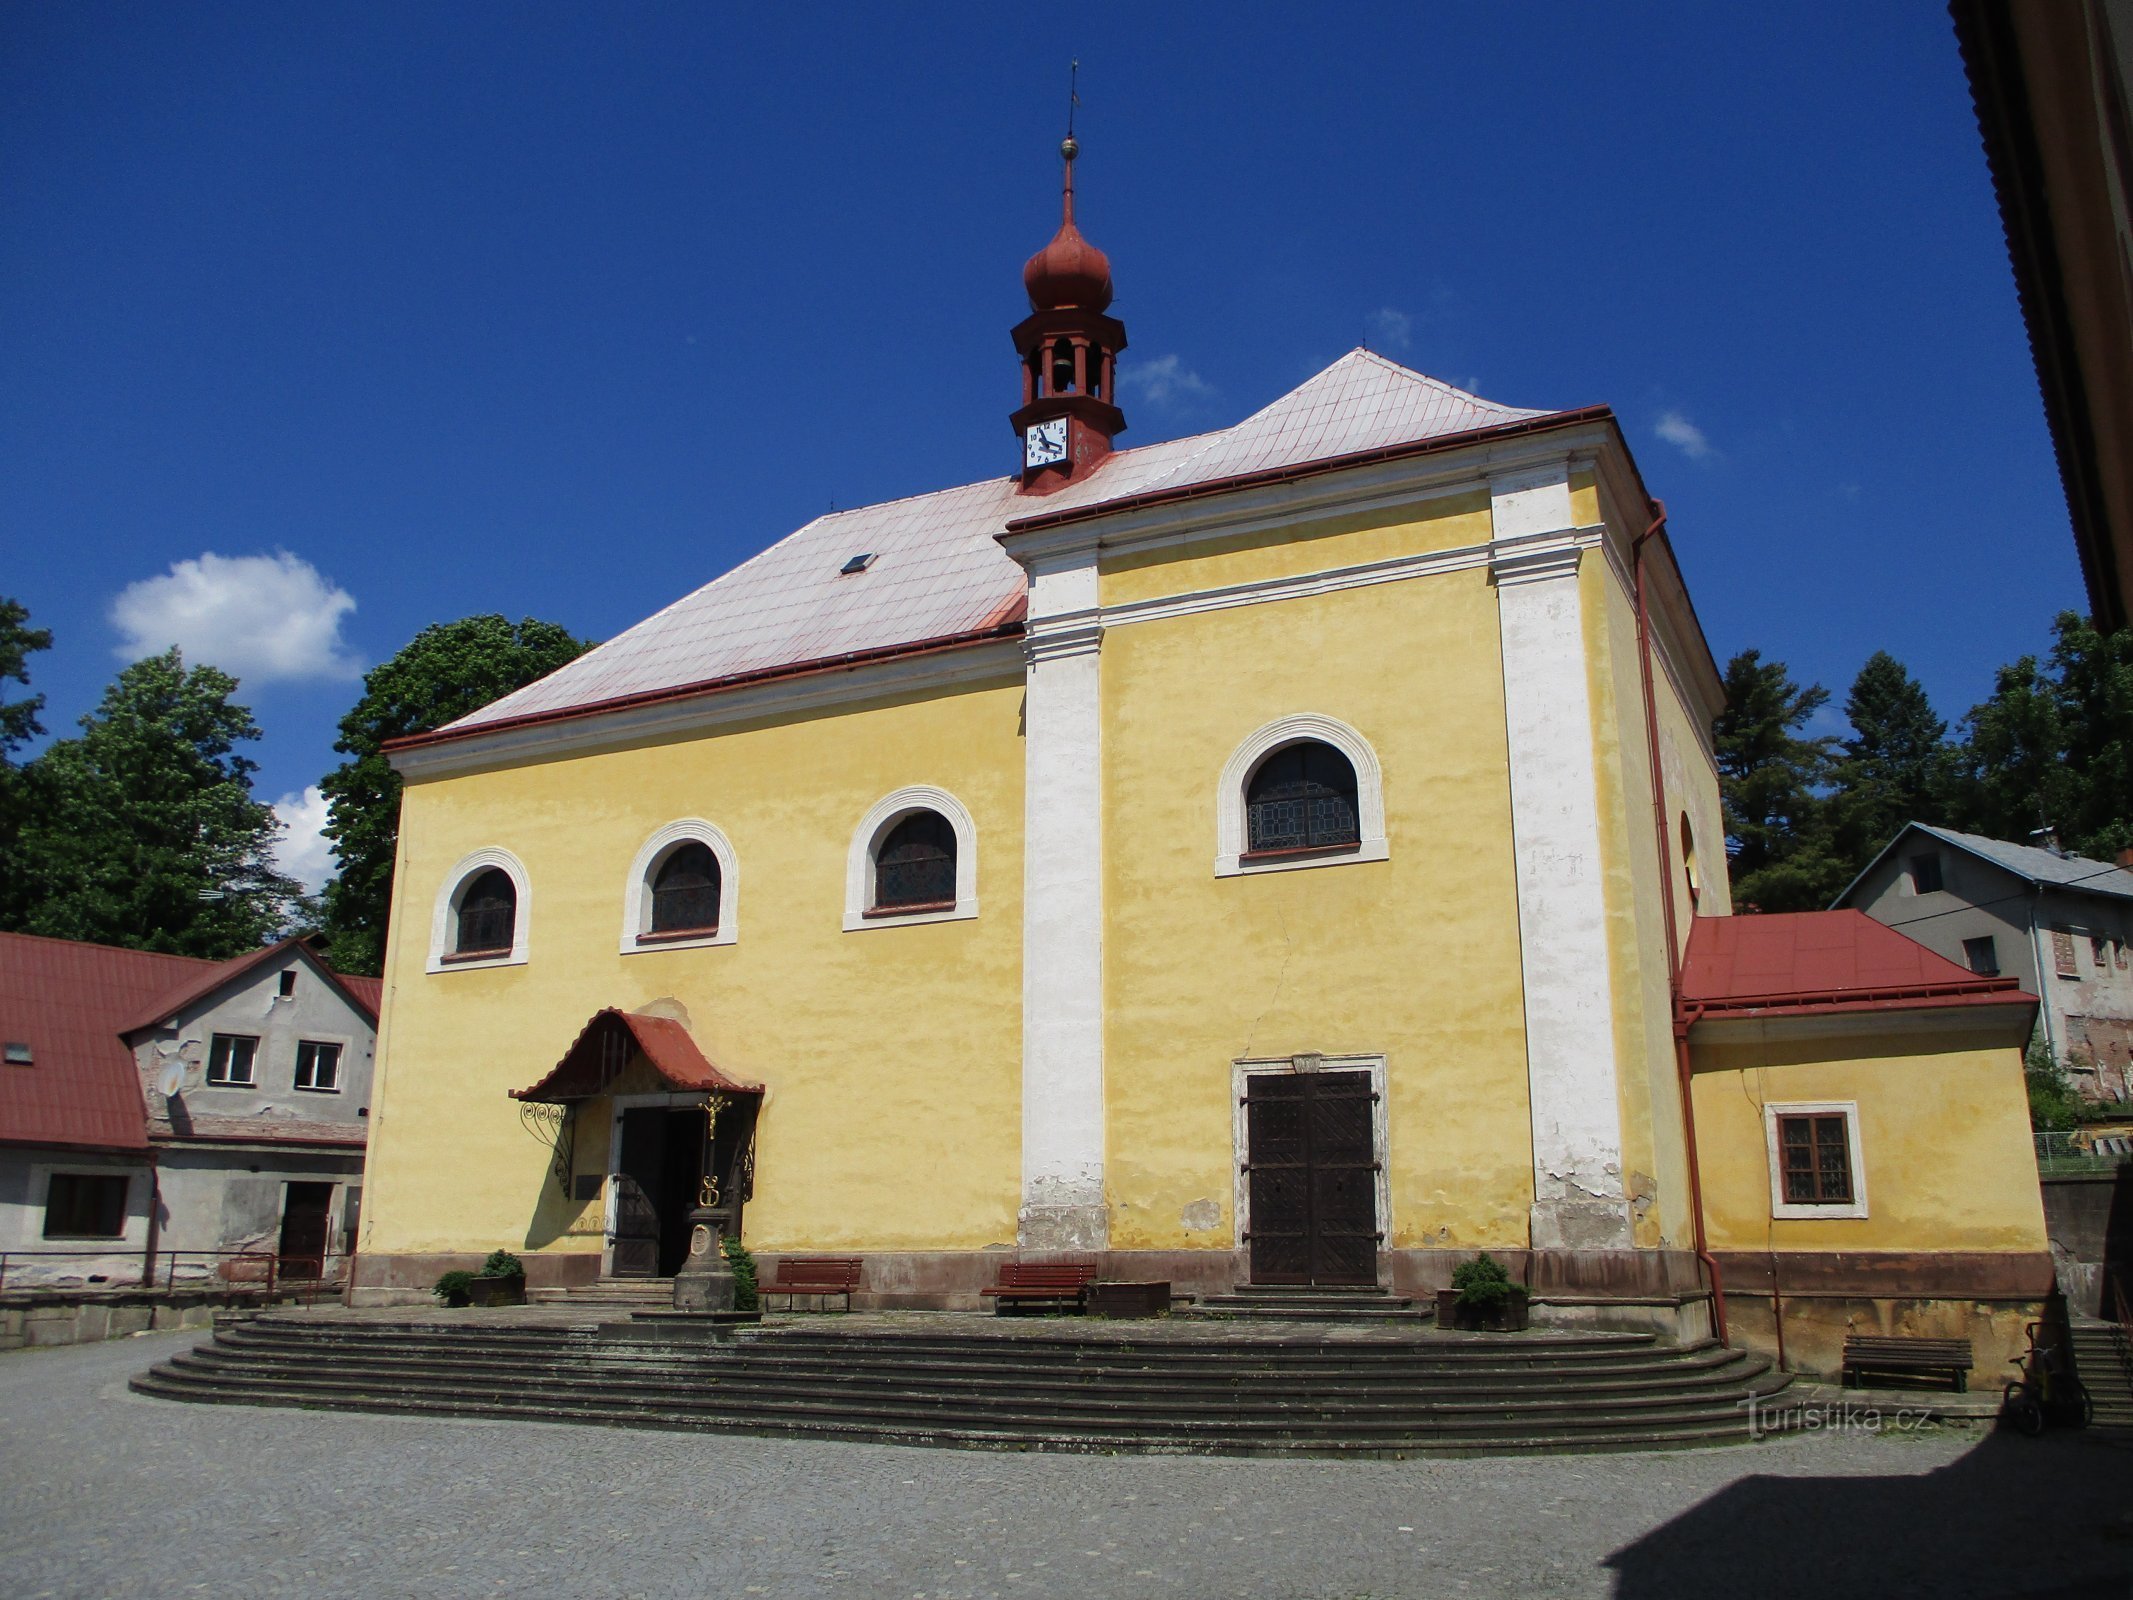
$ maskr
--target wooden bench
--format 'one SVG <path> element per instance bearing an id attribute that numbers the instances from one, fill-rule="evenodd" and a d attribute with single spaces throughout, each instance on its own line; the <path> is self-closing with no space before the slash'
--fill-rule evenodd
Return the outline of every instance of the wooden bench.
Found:
<path id="1" fill-rule="evenodd" d="M 1972 1349 L 1967 1340 L 1876 1336 L 1849 1336 L 1843 1346 L 1843 1379 L 1848 1386 L 1857 1386 L 1861 1373 L 1913 1376 L 1936 1373 L 1948 1374 L 1957 1393 L 1967 1392 L 1969 1373 L 1973 1365 Z"/>
<path id="2" fill-rule="evenodd" d="M 982 1296 L 994 1298 L 996 1315 L 1023 1309 L 1081 1310 L 1087 1287 L 1096 1277 L 1097 1267 L 1092 1263 L 1028 1263 L 1012 1262 L 1003 1264 L 999 1284 L 980 1290 Z"/>
<path id="3" fill-rule="evenodd" d="M 834 1295 L 843 1295 L 846 1311 L 850 1310 L 850 1298 L 861 1277 L 862 1258 L 792 1258 L 779 1261 L 771 1281 L 758 1286 L 759 1299 L 775 1295 L 785 1296 L 789 1308 L 793 1297 L 804 1295 L 824 1298 Z"/>

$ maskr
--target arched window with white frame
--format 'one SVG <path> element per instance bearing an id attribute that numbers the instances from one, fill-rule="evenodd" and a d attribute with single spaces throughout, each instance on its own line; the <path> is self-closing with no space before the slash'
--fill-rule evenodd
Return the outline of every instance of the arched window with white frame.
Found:
<path id="1" fill-rule="evenodd" d="M 444 876 L 434 908 L 428 967 L 429 972 L 521 964 L 527 959 L 530 912 L 530 884 L 523 864 L 511 852 L 491 846 L 465 856 Z"/>
<path id="2" fill-rule="evenodd" d="M 1216 798 L 1217 876 L 1229 876 L 1388 858 L 1380 765 L 1369 743 L 1350 725 L 1316 713 L 1283 717 L 1256 730 L 1233 751 L 1220 776 Z"/>
<path id="3" fill-rule="evenodd" d="M 633 858 L 624 886 L 624 912 L 619 949 L 624 952 L 733 944 L 737 939 L 738 860 L 729 839 L 717 826 L 698 817 L 672 822 L 652 835 Z"/>
<path id="4" fill-rule="evenodd" d="M 845 930 L 971 918 L 977 916 L 976 829 L 967 808 L 946 791 L 930 786 L 911 786 L 886 796 L 869 810 L 854 833 L 848 857 Z"/>

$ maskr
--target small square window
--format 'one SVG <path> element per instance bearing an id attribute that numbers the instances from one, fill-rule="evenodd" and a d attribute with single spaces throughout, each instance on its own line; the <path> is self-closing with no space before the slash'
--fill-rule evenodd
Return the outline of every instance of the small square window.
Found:
<path id="1" fill-rule="evenodd" d="M 1963 948 L 1967 964 L 1972 972 L 1981 975 L 1997 975 L 2000 971 L 1996 950 L 1996 943 L 1993 935 L 1963 940 Z"/>
<path id="2" fill-rule="evenodd" d="M 338 1064 L 342 1048 L 341 1044 L 304 1041 L 298 1045 L 294 1087 L 299 1090 L 322 1092 L 338 1092 Z"/>
<path id="3" fill-rule="evenodd" d="M 294 968 L 283 970 L 279 975 L 279 996 L 285 998 L 294 996 L 297 979 L 297 972 Z"/>
<path id="4" fill-rule="evenodd" d="M 214 1034 L 212 1041 L 205 1082 L 211 1086 L 251 1086 L 254 1082 L 254 1067 L 258 1041 L 255 1036 Z"/>
<path id="5" fill-rule="evenodd" d="M 123 1236 L 128 1179 L 124 1174 L 98 1175 L 55 1173 L 50 1176 L 43 1232 L 46 1239 L 73 1238 L 115 1239 Z"/>
<path id="6" fill-rule="evenodd" d="M 2093 964 L 2098 968 L 2109 968 L 2109 959 L 2107 942 L 2102 936 L 2091 936 L 2090 940 Z"/>
<path id="7" fill-rule="evenodd" d="M 840 575 L 855 575 L 868 569 L 876 559 L 876 553 L 867 552 L 854 555 L 847 560 L 840 569 Z"/>
<path id="8" fill-rule="evenodd" d="M 34 1057 L 32 1046 L 27 1042 L 9 1041 L 4 1044 L 4 1059 L 7 1065 L 30 1066 L 34 1064 Z"/>
<path id="9" fill-rule="evenodd" d="M 1764 1106 L 1773 1218 L 1801 1220 L 1862 1219 L 1868 1216 L 1865 1182 L 1860 1170 L 1861 1150 L 1857 1106 L 1852 1102 L 1807 1102 Z"/>
<path id="10" fill-rule="evenodd" d="M 1913 885 L 1913 892 L 1920 895 L 1937 892 L 1943 889 L 1941 862 L 1937 854 L 1927 853 L 1913 856 L 1908 863 Z"/>

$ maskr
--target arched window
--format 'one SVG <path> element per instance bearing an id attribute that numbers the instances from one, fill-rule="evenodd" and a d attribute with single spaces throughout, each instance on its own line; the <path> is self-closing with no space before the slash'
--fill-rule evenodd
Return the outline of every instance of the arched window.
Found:
<path id="1" fill-rule="evenodd" d="M 873 911 L 893 911 L 952 906 L 956 900 L 956 837 L 950 822 L 935 811 L 918 811 L 907 816 L 884 835 L 875 852 Z"/>
<path id="2" fill-rule="evenodd" d="M 1382 771 L 1375 750 L 1355 727 L 1319 712 L 1281 716 L 1242 739 L 1223 766 L 1215 792 L 1216 876 L 1223 877 L 1389 860 Z"/>
<path id="3" fill-rule="evenodd" d="M 852 833 L 847 860 L 844 930 L 851 931 L 974 918 L 978 915 L 976 826 L 967 808 L 953 795 L 934 785 L 913 785 L 893 791 L 871 806 Z"/>
<path id="4" fill-rule="evenodd" d="M 651 935 L 716 931 L 720 907 L 720 868 L 709 846 L 699 840 L 689 840 L 669 854 L 652 877 L 650 931 Z"/>
<path id="5" fill-rule="evenodd" d="M 1692 913 L 1697 909 L 1702 891 L 1701 875 L 1692 827 L 1688 815 L 1684 812 L 1679 817 L 1679 836 L 1684 874 Z"/>
<path id="6" fill-rule="evenodd" d="M 1351 847 L 1360 844 L 1358 785 L 1353 763 L 1331 746 L 1315 740 L 1289 745 L 1270 754 L 1252 774 L 1246 793 L 1247 855 Z"/>
<path id="7" fill-rule="evenodd" d="M 517 891 L 509 875 L 500 868 L 492 867 L 481 872 L 466 884 L 457 897 L 455 933 L 452 951 L 453 956 L 500 955 L 509 953 L 513 945 L 517 908 Z"/>

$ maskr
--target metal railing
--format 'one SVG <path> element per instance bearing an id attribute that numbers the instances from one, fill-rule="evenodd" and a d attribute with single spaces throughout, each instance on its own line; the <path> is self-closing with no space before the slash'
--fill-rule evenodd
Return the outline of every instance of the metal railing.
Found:
<path id="1" fill-rule="evenodd" d="M 258 1248 L 212 1251 L 158 1250 L 151 1259 L 132 1249 L 45 1249 L 0 1251 L 0 1289 L 73 1290 L 205 1288 L 273 1297 L 303 1296 L 337 1289 L 348 1257 L 341 1255 L 297 1256 Z M 41 1263 L 84 1262 L 83 1271 L 48 1273 Z"/>
<path id="2" fill-rule="evenodd" d="M 2095 1135 L 2083 1130 L 2068 1132 L 2037 1132 L 2032 1134 L 2039 1174 L 2049 1176 L 2111 1171 L 2123 1165 L 2133 1164 L 2133 1135 L 2118 1133 Z"/>

